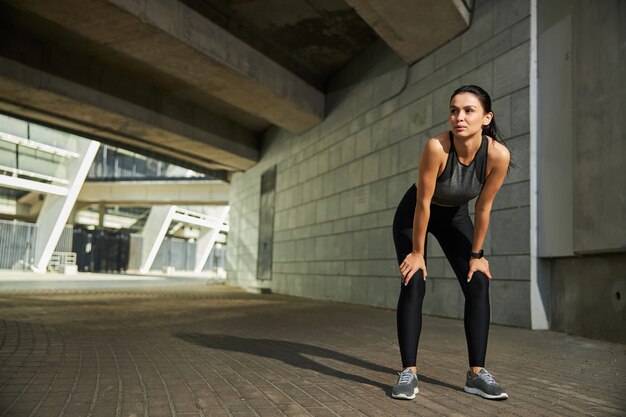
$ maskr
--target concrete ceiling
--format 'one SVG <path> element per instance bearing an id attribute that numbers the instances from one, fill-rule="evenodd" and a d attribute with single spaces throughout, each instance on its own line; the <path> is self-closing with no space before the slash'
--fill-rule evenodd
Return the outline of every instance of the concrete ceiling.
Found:
<path id="1" fill-rule="evenodd" d="M 182 0 L 185 4 L 192 8 L 292 72 L 319 90 L 324 91 L 325 81 L 354 57 L 378 39 L 376 34 L 344 0 Z"/>
<path id="2" fill-rule="evenodd" d="M 38 122 L 199 170 L 245 171 L 259 160 L 261 133 L 272 124 L 299 134 L 322 122 L 325 115 L 325 84 L 330 77 L 380 37 L 407 62 L 413 62 L 466 29 L 469 23 L 468 7 L 459 0 L 175 0 L 0 0 L 0 112 Z"/>

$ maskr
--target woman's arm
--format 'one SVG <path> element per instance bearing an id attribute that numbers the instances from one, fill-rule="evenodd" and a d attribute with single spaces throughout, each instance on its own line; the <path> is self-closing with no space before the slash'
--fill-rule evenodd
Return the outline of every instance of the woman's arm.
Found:
<path id="1" fill-rule="evenodd" d="M 430 206 L 435 187 L 440 164 L 439 155 L 442 151 L 440 142 L 436 139 L 430 139 L 425 145 L 419 161 L 417 189 L 417 198 L 413 226 L 413 252 L 423 255 L 425 240 L 430 213 Z"/>
<path id="2" fill-rule="evenodd" d="M 442 145 L 438 139 L 430 139 L 425 145 L 420 157 L 417 187 L 417 194 L 416 205 L 413 222 L 413 250 L 404 260 L 400 266 L 400 271 L 406 286 L 412 277 L 420 268 L 422 270 L 424 279 L 426 279 L 427 274 L 424 257 L 425 250 L 424 246 L 428 223 L 430 215 L 430 204 L 435 187 L 436 180 L 441 162 L 441 155 L 443 154 Z"/>
<path id="3" fill-rule="evenodd" d="M 494 143 L 491 154 L 495 157 L 490 161 L 493 165 L 486 179 L 475 206 L 474 232 L 472 248 L 472 252 L 478 252 L 482 249 L 489 223 L 492 205 L 496 195 L 505 180 L 510 160 L 510 156 L 509 152 L 504 146 Z M 490 273 L 487 260 L 483 258 L 477 259 L 469 259 L 470 265 L 470 269 L 468 275 L 468 281 L 471 280 L 472 273 L 478 270 L 486 274 L 490 280 L 492 278 Z"/>

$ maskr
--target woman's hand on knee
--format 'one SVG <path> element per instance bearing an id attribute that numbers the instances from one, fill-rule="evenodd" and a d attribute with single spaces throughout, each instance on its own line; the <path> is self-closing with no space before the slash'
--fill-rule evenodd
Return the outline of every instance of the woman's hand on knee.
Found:
<path id="1" fill-rule="evenodd" d="M 490 281 L 492 278 L 489 267 L 489 262 L 484 257 L 478 259 L 474 258 L 470 259 L 469 264 L 469 270 L 467 278 L 467 282 L 470 282 L 475 271 L 479 271 L 485 274 Z"/>
<path id="2" fill-rule="evenodd" d="M 423 279 L 426 280 L 427 272 L 424 258 L 423 254 L 412 252 L 408 254 L 400 265 L 400 270 L 402 278 L 404 285 L 408 285 L 409 282 L 413 276 L 417 271 L 421 269 L 423 273 Z"/>

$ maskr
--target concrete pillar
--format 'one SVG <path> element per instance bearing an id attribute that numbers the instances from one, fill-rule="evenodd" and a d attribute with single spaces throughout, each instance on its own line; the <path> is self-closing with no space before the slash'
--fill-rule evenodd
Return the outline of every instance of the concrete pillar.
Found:
<path id="1" fill-rule="evenodd" d="M 530 91 L 529 95 L 530 105 L 530 200 L 531 207 L 530 216 L 530 307 L 531 329 L 549 329 L 549 269 L 547 263 L 540 258 L 539 247 L 539 215 L 538 211 L 539 203 L 538 199 L 539 191 L 538 136 L 539 132 L 538 95 L 538 66 L 537 62 L 538 54 L 537 7 L 537 0 L 531 0 L 530 45 L 531 56 L 530 61 L 530 73 L 529 77 Z"/>

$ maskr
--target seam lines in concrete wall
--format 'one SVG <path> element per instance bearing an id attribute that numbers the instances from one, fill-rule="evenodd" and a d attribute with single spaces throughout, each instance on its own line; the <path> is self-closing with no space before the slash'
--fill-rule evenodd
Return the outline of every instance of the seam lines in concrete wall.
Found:
<path id="1" fill-rule="evenodd" d="M 397 108 L 391 113 L 372 122 L 355 131 L 350 130 L 345 137 L 349 137 L 356 134 L 362 130 L 369 129 L 388 118 L 392 117 L 394 113 L 410 107 L 413 103 L 427 97 L 433 90 L 404 105 Z M 376 154 L 384 149 L 389 148 L 402 141 L 408 139 L 418 136 L 434 129 L 437 125 L 430 128 L 408 134 L 405 136 L 396 138 L 394 141 L 380 148 L 361 155 L 358 159 L 371 155 Z M 341 131 L 342 129 L 358 120 L 373 109 L 370 109 L 349 122 L 342 125 L 337 129 L 331 131 L 325 136 L 328 137 Z M 318 156 L 312 151 L 310 156 L 295 160 L 288 167 L 316 158 Z M 296 152 L 299 154 L 305 154 L 312 148 L 316 146 L 320 146 L 318 142 L 306 146 Z M 505 139 L 506 142 L 512 141 L 528 134 L 531 131 L 525 131 Z M 316 150 L 319 152 L 330 150 L 333 146 L 337 146 L 339 142 L 331 142 L 326 146 Z M 525 86 L 511 91 L 503 96 L 504 97 L 515 94 L 528 88 L 528 86 Z M 353 160 L 340 164 L 333 168 L 325 172 L 329 173 L 337 169 L 350 164 Z M 297 185 L 290 187 L 279 190 L 284 191 L 297 186 Z M 496 98 L 491 101 L 497 101 Z"/>
<path id="2" fill-rule="evenodd" d="M 358 186 L 348 188 L 342 191 L 334 192 L 325 196 L 296 204 L 290 206 L 279 210 L 277 212 L 282 212 L 294 208 L 300 207 L 325 198 L 341 195 L 346 191 L 354 190 L 364 186 L 374 184 L 378 182 L 381 182 L 395 176 L 403 176 L 409 173 L 416 173 L 416 169 L 408 169 L 406 170 L 398 171 L 397 174 L 389 175 L 382 177 L 378 180 L 373 182 L 364 183 Z M 507 182 L 501 187 L 504 188 L 520 184 L 531 182 L 527 179 L 526 180 L 522 180 Z M 278 192 L 287 192 L 302 186 L 302 185 L 310 180 L 306 180 L 302 182 L 290 187 L 282 189 Z M 384 211 L 392 207 L 384 209 L 369 211 L 367 213 L 371 213 L 380 211 Z M 254 210 L 249 210 L 248 212 L 256 211 Z"/>
<path id="3" fill-rule="evenodd" d="M 339 164 L 335 167 L 324 172 L 325 176 L 346 167 L 358 160 L 364 159 L 368 156 L 373 156 L 386 149 L 392 148 L 402 141 L 411 139 L 433 129 L 428 129 L 402 138 L 386 146 L 382 147 L 344 163 Z M 393 174 L 379 176 L 378 180 L 361 184 L 344 190 L 339 192 L 335 192 L 328 194 L 323 198 L 329 197 L 340 194 L 346 191 L 357 189 L 365 185 L 369 185 L 381 182 L 391 177 L 403 175 L 410 172 L 417 172 L 413 167 L 409 169 L 401 170 Z M 312 176 L 285 188 L 279 188 L 278 193 L 286 192 L 300 187 L 305 183 L 310 182 L 310 180 L 318 176 Z M 523 133 L 504 140 L 508 143 L 526 137 L 529 133 Z M 522 182 L 526 182 L 529 180 L 519 180 L 521 181 L 507 182 L 504 186 L 514 185 Z M 317 157 L 314 155 L 305 159 L 297 164 L 300 164 L 306 161 L 312 161 Z M 308 202 L 304 202 L 290 207 L 295 207 L 301 205 L 308 204 Z M 324 150 L 330 149 L 337 144 L 321 149 Z M 417 155 L 421 149 L 416 148 Z M 288 169 L 295 165 L 287 166 Z"/>
<path id="4" fill-rule="evenodd" d="M 383 182 L 391 177 L 398 176 L 403 176 L 408 173 L 416 172 L 415 168 L 406 170 L 400 171 L 397 174 L 385 176 L 376 181 L 362 184 L 358 186 L 335 192 L 326 195 L 319 198 L 313 199 L 296 204 L 291 205 L 285 208 L 282 208 L 276 211 L 277 214 L 282 214 L 290 210 L 300 208 L 324 199 L 342 195 L 347 191 L 354 190 L 381 182 Z M 531 182 L 528 180 L 521 180 L 517 181 L 508 182 L 502 186 L 502 190 L 517 185 Z M 280 190 L 279 193 L 288 192 L 296 188 L 300 187 L 305 183 L 309 181 L 307 179 L 301 183 L 297 183 L 296 185 Z M 497 208 L 493 208 L 491 212 L 496 212 L 506 210 L 513 208 L 526 207 L 530 207 L 530 203 L 526 205 L 517 205 L 513 207 Z M 337 220 L 354 217 L 354 214 L 343 217 L 340 216 L 333 219 L 321 222 L 316 222 L 313 224 L 321 224 Z M 388 207 L 377 210 L 370 210 L 366 213 L 364 215 L 384 212 L 396 207 Z M 256 212 L 256 210 L 250 210 L 246 212 L 249 213 Z M 281 231 L 295 229 L 280 229 Z"/>
<path id="5" fill-rule="evenodd" d="M 411 106 L 415 102 L 425 98 L 439 87 L 425 93 L 421 96 L 417 97 L 412 101 L 393 109 L 394 110 L 368 124 L 364 124 L 361 128 L 353 131 L 350 128 L 347 134 L 344 138 L 351 136 L 365 129 L 370 129 L 375 125 L 393 116 L 393 114 Z M 375 154 L 404 140 L 421 135 L 434 129 L 438 125 L 434 125 L 429 128 L 400 137 L 393 142 L 385 146 L 369 152 L 360 156 L 360 158 Z M 374 111 L 375 107 L 382 106 L 382 103 L 358 115 L 349 121 L 326 133 L 325 138 L 323 140 L 333 135 L 338 133 L 347 126 L 351 125 L 362 118 L 366 119 L 365 115 L 370 112 Z M 528 88 L 528 85 L 509 92 L 500 97 L 492 98 L 493 103 L 501 98 L 512 95 Z M 319 143 L 312 143 L 299 150 L 296 153 L 303 154 L 309 151 L 309 149 L 319 145 Z M 315 153 L 311 151 L 311 155 L 300 160 L 294 161 L 290 164 L 295 165 L 316 157 Z M 340 142 L 329 142 L 328 145 L 316 151 L 318 152 L 329 150 Z M 507 142 L 514 140 L 527 134 L 529 132 L 522 132 L 514 136 L 504 139 Z M 327 173 L 353 162 L 352 160 L 327 171 Z M 463 77 L 460 76 L 447 81 L 446 84 Z M 281 189 L 281 192 L 297 186 Z M 471 73 L 475 68 L 463 74 L 464 75 Z M 397 99 L 391 99 L 385 102 L 390 103 Z"/>
<path id="6" fill-rule="evenodd" d="M 389 218 L 393 220 L 393 212 L 396 208 L 388 208 L 379 210 L 369 211 L 367 213 L 334 218 L 330 220 L 320 221 L 291 228 L 287 227 L 276 230 L 276 236 L 275 241 L 292 240 L 290 239 L 282 239 L 281 235 L 286 233 L 307 232 L 306 235 L 310 237 L 336 236 L 353 232 L 353 230 L 341 232 L 334 230 L 328 233 L 311 234 L 312 230 L 306 229 L 318 229 L 322 230 L 324 226 L 331 226 L 339 221 L 344 221 L 348 219 L 365 219 L 369 216 L 383 214 L 389 214 Z M 492 209 L 492 213 L 504 212 L 524 208 L 530 208 L 530 204 L 521 204 L 513 206 L 495 209 Z M 391 224 L 391 220 L 388 225 L 371 227 L 361 226 L 358 229 L 359 231 L 383 229 L 387 230 Z M 276 213 L 283 213 L 295 208 L 294 206 Z M 311 203 L 306 203 L 296 207 L 301 207 Z M 256 211 L 250 211 L 247 213 L 256 213 Z M 470 216 L 474 214 L 471 210 Z M 527 254 L 530 252 L 524 252 Z"/>

